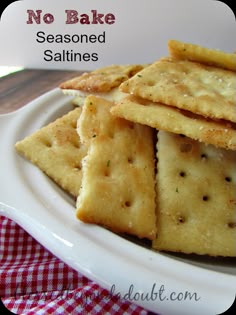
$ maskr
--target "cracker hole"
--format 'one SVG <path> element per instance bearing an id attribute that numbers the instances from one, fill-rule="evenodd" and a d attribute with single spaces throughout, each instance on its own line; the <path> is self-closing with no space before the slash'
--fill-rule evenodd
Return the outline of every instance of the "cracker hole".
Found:
<path id="1" fill-rule="evenodd" d="M 232 178 L 228 176 L 226 176 L 225 179 L 226 182 L 231 182 L 232 180 Z"/>
<path id="2" fill-rule="evenodd" d="M 184 177 L 186 177 L 186 173 L 183 171 L 182 170 L 179 174 L 179 176 Z"/>
<path id="3" fill-rule="evenodd" d="M 151 81 L 151 80 L 147 82 L 147 86 L 152 87 L 156 85 L 155 81 Z"/>
<path id="4" fill-rule="evenodd" d="M 209 201 L 209 196 L 205 195 L 202 197 L 202 200 L 206 202 L 207 201 Z"/>
<path id="5" fill-rule="evenodd" d="M 207 158 L 207 156 L 204 152 L 202 155 L 201 153 L 201 158 L 204 160 L 208 159 Z"/>
<path id="6" fill-rule="evenodd" d="M 80 148 L 80 143 L 78 141 L 74 141 L 73 144 L 74 147 L 76 148 Z"/>
<path id="7" fill-rule="evenodd" d="M 181 222 L 181 224 L 186 222 L 186 218 L 182 215 L 180 215 L 180 217 L 179 215 L 177 219 L 180 224 Z"/>
<path id="8" fill-rule="evenodd" d="M 131 207 L 131 202 L 130 201 L 126 201 L 124 205 L 126 206 L 124 207 Z"/>
<path id="9" fill-rule="evenodd" d="M 109 177 L 110 176 L 110 172 L 107 168 L 107 170 L 105 170 L 104 175 L 105 177 Z"/>
<path id="10" fill-rule="evenodd" d="M 52 141 L 49 140 L 51 139 L 43 139 L 42 142 L 45 146 L 49 148 L 52 147 L 53 143 L 52 145 Z"/>
<path id="11" fill-rule="evenodd" d="M 70 122 L 72 123 L 70 124 L 73 129 L 77 129 L 77 121 L 72 121 L 74 122 Z"/>
<path id="12" fill-rule="evenodd" d="M 74 170 L 79 171 L 83 170 L 82 169 L 82 166 L 80 165 L 78 165 L 74 167 Z"/>
<path id="13" fill-rule="evenodd" d="M 77 171 L 81 171 L 82 170 L 82 166 L 81 162 L 75 162 L 73 166 L 74 170 Z"/>
<path id="14" fill-rule="evenodd" d="M 129 164 L 133 164 L 134 162 L 134 158 L 132 157 L 128 157 L 127 160 Z"/>
<path id="15" fill-rule="evenodd" d="M 230 229 L 235 228 L 236 228 L 236 222 L 230 222 L 229 221 L 228 226 Z"/>

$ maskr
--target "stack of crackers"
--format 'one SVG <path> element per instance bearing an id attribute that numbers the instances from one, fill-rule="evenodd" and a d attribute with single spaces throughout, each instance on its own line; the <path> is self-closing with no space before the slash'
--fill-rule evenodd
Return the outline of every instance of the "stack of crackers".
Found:
<path id="1" fill-rule="evenodd" d="M 63 93 L 74 95 L 73 103 L 78 106 L 69 113 L 16 143 L 16 150 L 37 166 L 63 189 L 75 198 L 76 217 L 86 223 L 98 224 L 116 233 L 126 233 L 144 239 L 151 240 L 151 248 L 160 251 L 191 253 L 202 255 L 236 257 L 236 83 L 236 55 L 170 39 L 168 43 L 169 56 L 160 59 L 149 65 L 112 65 L 83 75 L 62 83 L 60 87 Z"/>

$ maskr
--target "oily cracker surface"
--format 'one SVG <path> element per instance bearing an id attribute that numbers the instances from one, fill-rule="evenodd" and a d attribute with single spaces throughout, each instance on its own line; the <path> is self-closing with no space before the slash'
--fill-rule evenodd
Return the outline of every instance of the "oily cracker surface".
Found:
<path id="1" fill-rule="evenodd" d="M 108 92 L 114 88 L 119 86 L 122 82 L 128 79 L 138 72 L 138 71 L 142 70 L 144 66 L 136 64 L 134 65 L 112 65 L 94 70 L 94 71 L 86 73 L 61 83 L 59 87 L 62 89 L 78 90 L 91 93 L 104 92 Z"/>
<path id="2" fill-rule="evenodd" d="M 125 82 L 121 84 L 120 88 L 123 92 L 132 94 L 139 97 L 150 100 L 154 102 L 159 102 L 193 112 L 200 115 L 214 119 L 223 119 L 236 122 L 236 99 L 235 95 L 236 81 L 236 72 L 231 71 L 184 60 L 175 60 L 168 58 L 162 58 L 146 68 Z"/>
<path id="3" fill-rule="evenodd" d="M 154 128 L 178 134 L 182 134 L 191 138 L 207 144 L 211 144 L 217 147 L 233 150 L 236 150 L 236 131 L 235 124 L 223 121 L 215 121 L 208 119 L 206 119 L 202 116 L 194 114 L 188 111 L 181 110 L 174 107 L 164 105 L 160 103 L 156 103 L 129 95 L 115 105 L 111 109 L 111 113 L 116 116 L 138 123 L 144 124 Z"/>
<path id="4" fill-rule="evenodd" d="M 63 189 L 75 197 L 77 197 L 79 192 L 82 177 L 81 164 L 82 158 L 86 155 L 87 151 L 86 145 L 81 143 L 76 130 L 77 121 L 81 113 L 81 108 L 78 107 L 62 117 L 61 117 L 37 131 L 22 140 L 17 142 L 15 146 L 17 151 L 38 167 Z"/>
<path id="5" fill-rule="evenodd" d="M 110 114 L 110 109 L 114 103 L 94 96 L 88 96 L 83 107 L 83 111 L 78 122 L 78 132 L 81 138 L 84 142 L 89 144 L 88 154 L 83 161 L 83 171 L 82 184 L 79 196 L 77 200 L 77 217 L 81 220 L 85 222 L 98 224 L 106 227 L 112 231 L 131 234 L 141 238 L 154 239 L 156 232 L 156 218 L 154 160 L 153 132 L 152 128 L 132 123 L 123 119 L 117 118 Z"/>
<path id="6" fill-rule="evenodd" d="M 125 141 L 125 135 L 127 132 L 128 136 L 132 134 L 132 129 L 136 126 L 133 123 L 113 116 L 109 113 L 114 104 L 113 102 L 91 95 L 86 98 L 82 111 L 82 112 L 77 124 L 77 131 L 82 142 L 88 142 L 98 136 L 108 136 L 112 139 L 116 136 L 118 140 L 121 134 Z M 122 133 L 122 127 L 124 124 L 124 135 Z M 148 133 L 150 128 L 145 128 L 146 129 Z M 141 127 L 136 130 L 142 129 Z"/>
<path id="7" fill-rule="evenodd" d="M 212 66 L 221 67 L 229 70 L 236 71 L 236 57 L 235 53 L 228 53 L 220 50 L 214 49 L 210 49 L 206 47 L 199 45 L 184 42 L 176 40 L 168 40 L 168 48 L 169 54 L 172 58 L 183 59 L 194 61 L 210 65 Z"/>
<path id="8" fill-rule="evenodd" d="M 158 232 L 157 237 L 153 242 L 153 248 L 159 250 L 217 256 L 236 256 L 236 248 L 235 244 L 236 236 L 236 155 L 235 151 L 228 151 L 210 146 L 206 146 L 189 138 L 162 131 L 158 133 L 158 140 L 157 147 L 158 151 L 157 180 L 157 224 Z"/>

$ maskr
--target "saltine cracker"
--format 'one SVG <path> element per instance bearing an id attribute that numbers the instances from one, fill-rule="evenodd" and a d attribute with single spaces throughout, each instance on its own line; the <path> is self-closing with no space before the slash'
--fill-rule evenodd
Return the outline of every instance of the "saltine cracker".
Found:
<path id="1" fill-rule="evenodd" d="M 83 107 L 83 111 L 78 121 L 78 132 L 83 142 L 89 145 L 87 156 L 83 160 L 82 169 L 83 173 L 81 190 L 77 200 L 77 208 L 76 213 L 78 218 L 84 222 L 98 224 L 103 226 L 115 232 L 132 234 L 140 238 L 146 238 L 151 239 L 155 238 L 156 232 L 156 217 L 154 159 L 154 153 L 153 132 L 152 128 L 133 123 L 123 119 L 115 117 L 110 114 L 110 109 L 114 103 L 94 96 L 88 96 Z"/>
<path id="2" fill-rule="evenodd" d="M 206 64 L 234 71 L 236 71 L 236 53 L 228 53 L 221 50 L 216 49 L 212 49 L 198 45 L 184 42 L 176 40 L 168 40 L 168 49 L 170 57 L 178 59 L 188 60 Z"/>
<path id="3" fill-rule="evenodd" d="M 138 72 L 143 69 L 143 65 L 136 64 L 134 65 L 111 65 L 101 68 L 95 70 L 90 72 L 86 72 L 79 76 L 77 76 L 71 79 L 61 83 L 59 86 L 63 91 L 70 90 L 78 90 L 89 93 L 108 92 L 114 88 L 119 86 L 123 82 L 131 77 Z"/>
<path id="4" fill-rule="evenodd" d="M 78 107 L 73 110 L 31 134 L 22 140 L 18 141 L 15 145 L 16 150 L 40 169 L 64 190 L 74 197 L 77 197 L 80 189 L 82 177 L 81 164 L 82 159 L 87 153 L 87 148 L 86 144 L 82 144 L 77 133 L 77 121 L 81 113 L 81 108 Z"/>
<path id="5" fill-rule="evenodd" d="M 157 250 L 180 252 L 189 254 L 192 253 L 203 255 L 220 256 L 236 256 L 236 158 L 236 152 L 222 149 L 217 149 L 212 146 L 207 146 L 189 138 L 163 131 L 158 132 L 157 153 L 158 160 L 157 169 L 157 226 L 158 232 L 157 237 L 153 242 L 153 248 Z"/>
<path id="6" fill-rule="evenodd" d="M 236 72 L 209 66 L 185 60 L 174 60 L 170 58 L 162 58 L 144 69 L 134 76 L 121 84 L 120 88 L 122 92 L 128 93 L 142 98 L 187 110 L 200 115 L 214 119 L 222 119 L 236 122 L 236 99 L 235 95 L 236 85 Z"/>

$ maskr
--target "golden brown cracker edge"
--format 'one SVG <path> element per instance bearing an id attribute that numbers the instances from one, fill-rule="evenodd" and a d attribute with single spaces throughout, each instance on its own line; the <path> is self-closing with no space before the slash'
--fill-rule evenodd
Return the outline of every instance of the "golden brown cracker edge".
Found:
<path id="1" fill-rule="evenodd" d="M 220 67 L 229 70 L 236 71 L 236 57 L 235 53 L 230 53 L 217 49 L 212 49 L 199 45 L 185 42 L 172 39 L 168 41 L 168 49 L 170 57 L 178 59 L 188 60 L 206 64 L 212 66 Z"/>
<path id="2" fill-rule="evenodd" d="M 150 127 L 162 130 L 185 135 L 191 138 L 207 144 L 211 144 L 217 147 L 233 150 L 236 150 L 236 133 L 235 124 L 223 121 L 214 121 L 192 113 L 187 111 L 180 110 L 170 106 L 166 106 L 160 103 L 156 103 L 132 96 L 128 96 L 111 108 L 111 113 L 116 116 L 138 123 L 150 126 Z"/>
<path id="3" fill-rule="evenodd" d="M 16 150 L 33 164 L 36 166 L 53 180 L 60 187 L 71 195 L 77 197 L 80 189 L 82 176 L 81 165 L 82 158 L 86 155 L 87 151 L 86 145 L 81 143 L 76 130 L 77 125 L 77 121 L 81 113 L 81 108 L 78 107 L 47 125 L 36 131 L 32 134 L 17 142 L 15 145 Z"/>

